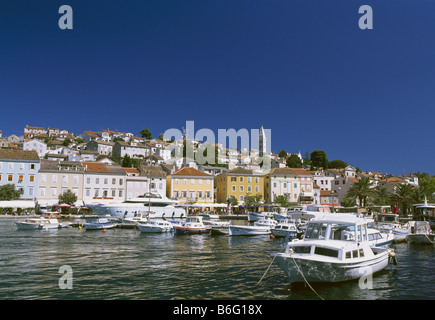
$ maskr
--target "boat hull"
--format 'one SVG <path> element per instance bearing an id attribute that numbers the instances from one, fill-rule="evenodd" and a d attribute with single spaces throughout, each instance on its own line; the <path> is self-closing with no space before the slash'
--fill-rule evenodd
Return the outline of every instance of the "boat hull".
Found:
<path id="1" fill-rule="evenodd" d="M 229 226 L 229 235 L 233 236 L 244 235 L 264 235 L 272 233 L 270 227 L 256 226 L 246 226 L 233 225 Z"/>
<path id="2" fill-rule="evenodd" d="M 173 229 L 175 234 L 191 234 L 208 233 L 212 227 L 208 226 L 202 227 L 188 227 L 178 226 L 174 226 Z"/>
<path id="3" fill-rule="evenodd" d="M 289 238 L 290 240 L 293 239 L 297 238 L 298 234 L 296 233 L 298 232 L 285 230 L 279 229 L 272 229 L 271 232 L 274 237 L 281 238 Z"/>
<path id="4" fill-rule="evenodd" d="M 116 227 L 116 224 L 112 223 L 107 223 L 102 224 L 96 223 L 86 223 L 82 226 L 87 230 L 98 230 L 111 229 Z"/>
<path id="5" fill-rule="evenodd" d="M 172 232 L 174 228 L 170 227 L 165 227 L 149 226 L 145 226 L 138 224 L 137 227 L 142 233 L 163 233 Z"/>
<path id="6" fill-rule="evenodd" d="M 423 244 L 434 245 L 435 243 L 435 235 L 433 234 L 408 234 L 407 239 L 408 243 L 413 244 Z"/>
<path id="7" fill-rule="evenodd" d="M 281 268 L 292 283 L 308 281 L 309 283 L 314 282 L 339 282 L 360 279 L 361 277 L 370 275 L 382 270 L 388 265 L 388 252 L 386 251 L 377 255 L 373 258 L 365 261 L 353 263 L 338 263 L 326 262 L 301 258 L 296 255 L 289 253 L 280 253 L 272 254 L 275 263 Z"/>

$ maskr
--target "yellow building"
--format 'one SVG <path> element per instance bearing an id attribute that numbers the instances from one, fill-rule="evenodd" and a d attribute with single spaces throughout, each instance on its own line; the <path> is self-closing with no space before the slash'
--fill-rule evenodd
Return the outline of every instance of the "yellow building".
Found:
<path id="1" fill-rule="evenodd" d="M 256 173 L 252 170 L 238 167 L 217 176 L 216 180 L 217 202 L 220 203 L 225 203 L 231 196 L 235 196 L 238 201 L 239 205 L 245 205 L 245 196 L 252 195 L 261 194 L 264 200 L 264 175 L 260 173 Z"/>
<path id="2" fill-rule="evenodd" d="M 203 204 L 214 203 L 214 191 L 213 193 L 214 185 L 213 176 L 193 168 L 185 167 L 167 176 L 167 197 L 178 199 L 182 203 L 199 203 Z"/>

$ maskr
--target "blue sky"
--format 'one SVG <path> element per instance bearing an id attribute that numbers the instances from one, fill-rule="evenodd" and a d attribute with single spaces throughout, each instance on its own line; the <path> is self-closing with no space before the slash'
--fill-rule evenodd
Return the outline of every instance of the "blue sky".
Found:
<path id="1" fill-rule="evenodd" d="M 87 130 L 111 129 L 136 133 L 143 128 L 149 128 L 155 137 L 169 128 L 181 128 L 189 120 L 195 121 L 195 129 L 258 129 L 261 125 L 272 130 L 272 151 L 304 152 L 323 149 L 330 160 L 339 159 L 365 170 L 399 174 L 421 171 L 435 174 L 435 131 L 434 126 L 435 76 L 435 2 L 428 0 L 403 1 L 305 0 L 212 0 L 98 1 L 55 0 L 39 1 L 8 0 L 0 2 L 0 127 L 5 135 L 22 133 L 25 125 L 65 128 L 77 134 Z M 62 30 L 58 28 L 59 8 L 63 3 L 73 7 L 73 30 Z M 358 26 L 360 5 L 370 5 L 373 9 L 374 30 L 361 30 Z"/>

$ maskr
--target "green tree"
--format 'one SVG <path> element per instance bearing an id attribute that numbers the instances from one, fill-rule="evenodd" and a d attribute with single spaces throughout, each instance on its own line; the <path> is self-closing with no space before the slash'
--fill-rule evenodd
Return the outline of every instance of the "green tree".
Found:
<path id="1" fill-rule="evenodd" d="M 113 140 L 113 142 L 121 141 L 121 142 L 125 141 L 123 138 L 119 137 L 115 137 Z"/>
<path id="2" fill-rule="evenodd" d="M 369 178 L 364 176 L 362 176 L 358 181 L 353 184 L 351 188 L 347 191 L 346 197 L 355 198 L 357 198 L 361 207 L 365 207 L 367 204 L 368 197 L 373 196 L 374 196 L 375 192 L 373 188 L 373 183 L 371 183 Z"/>
<path id="3" fill-rule="evenodd" d="M 129 168 L 133 167 L 135 168 L 139 167 L 140 163 L 140 162 L 138 159 L 132 158 L 127 154 L 122 158 L 121 165 L 123 167 Z"/>
<path id="4" fill-rule="evenodd" d="M 346 207 L 352 207 L 356 206 L 356 202 L 354 198 L 349 198 L 347 197 L 343 199 L 341 203 L 341 206 Z"/>
<path id="5" fill-rule="evenodd" d="M 65 204 L 72 205 L 77 201 L 77 197 L 69 188 L 67 191 L 62 194 L 61 193 L 58 197 L 59 204 Z"/>
<path id="6" fill-rule="evenodd" d="M 290 203 L 284 195 L 277 195 L 274 200 L 274 203 L 282 207 L 289 207 L 290 205 Z"/>
<path id="7" fill-rule="evenodd" d="M 65 138 L 62 144 L 63 146 L 67 147 L 72 143 L 71 139 L 67 138 Z"/>
<path id="8" fill-rule="evenodd" d="M 328 162 L 328 168 L 333 169 L 339 169 L 344 168 L 349 164 L 341 160 L 333 160 Z"/>
<path id="9" fill-rule="evenodd" d="M 390 205 L 391 203 L 390 198 L 391 200 L 391 195 L 384 186 L 375 190 L 374 201 L 374 203 L 377 205 Z"/>
<path id="10" fill-rule="evenodd" d="M 322 150 L 315 150 L 311 153 L 310 157 L 311 165 L 316 168 L 319 169 L 317 168 L 323 167 L 323 169 L 327 169 L 328 167 L 328 160 L 326 154 L 326 152 Z"/>
<path id="11" fill-rule="evenodd" d="M 231 206 L 236 206 L 238 205 L 238 201 L 236 197 L 233 195 L 231 196 L 229 197 L 231 198 L 229 198 Z"/>
<path id="12" fill-rule="evenodd" d="M 147 128 L 143 128 L 145 129 L 140 130 L 140 132 L 139 132 L 143 138 L 149 139 L 153 138 L 152 137 L 151 131 Z"/>
<path id="13" fill-rule="evenodd" d="M 286 166 L 290 168 L 302 168 L 302 162 L 300 158 L 296 154 L 292 154 L 287 158 L 286 162 Z"/>
<path id="14" fill-rule="evenodd" d="M 283 148 L 280 152 L 279 150 L 278 156 L 281 158 L 285 158 L 283 159 L 287 158 L 287 153 Z"/>
<path id="15" fill-rule="evenodd" d="M 391 197 L 391 200 L 400 204 L 402 209 L 401 212 L 404 215 L 408 213 L 408 209 L 409 205 L 413 203 L 413 199 L 412 196 L 414 191 L 414 187 L 412 185 L 408 184 L 398 184 L 400 185 L 396 186 L 394 191 Z"/>
<path id="16" fill-rule="evenodd" d="M 247 194 L 245 198 L 245 203 L 248 208 L 250 207 L 254 207 L 257 212 L 258 208 L 261 204 L 262 195 L 258 193 L 259 194 L 251 195 Z"/>
<path id="17" fill-rule="evenodd" d="M 20 188 L 20 190 L 18 190 L 15 188 L 15 184 L 6 184 L 1 186 L 0 187 L 0 200 L 2 201 L 6 201 L 15 200 L 20 198 L 23 192 Z"/>
<path id="18" fill-rule="evenodd" d="M 79 144 L 84 143 L 84 140 L 79 137 L 76 137 L 74 141 L 77 143 L 75 144 Z"/>

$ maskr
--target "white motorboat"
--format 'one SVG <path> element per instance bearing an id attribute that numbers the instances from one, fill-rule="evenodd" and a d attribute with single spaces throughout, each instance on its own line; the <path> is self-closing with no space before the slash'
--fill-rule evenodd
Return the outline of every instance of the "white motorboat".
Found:
<path id="1" fill-rule="evenodd" d="M 295 222 L 292 220 L 286 219 L 285 219 L 278 221 L 278 222 L 275 227 L 271 229 L 271 232 L 274 237 L 282 237 L 287 238 L 291 240 L 298 238 L 299 232 Z"/>
<path id="2" fill-rule="evenodd" d="M 173 230 L 173 224 L 166 220 L 160 219 L 151 219 L 145 222 L 139 222 L 137 223 L 137 227 L 141 232 L 146 233 L 161 233 L 172 232 Z"/>
<path id="3" fill-rule="evenodd" d="M 83 227 L 87 230 L 100 230 L 111 229 L 116 227 L 116 223 L 106 218 L 88 218 L 86 223 L 83 224 Z"/>
<path id="4" fill-rule="evenodd" d="M 248 220 L 249 222 L 253 222 L 268 218 L 273 218 L 275 213 L 276 212 L 266 211 L 263 211 L 259 212 L 248 212 Z"/>
<path id="5" fill-rule="evenodd" d="M 367 223 L 374 221 L 347 215 L 335 214 L 324 220 L 318 219 L 309 222 L 303 240 L 295 240 L 288 242 L 285 252 L 272 254 L 274 261 L 284 272 L 289 278 L 291 282 L 337 282 L 358 279 L 364 276 L 368 276 L 385 268 L 388 264 L 390 255 L 393 259 L 394 254 L 392 250 L 385 247 L 372 246 L 368 239 L 368 230 Z"/>
<path id="6" fill-rule="evenodd" d="M 375 223 L 372 226 L 382 232 L 390 233 L 390 232 L 394 233 L 395 238 L 394 242 L 401 242 L 406 240 L 406 237 L 410 231 L 409 224 L 403 224 L 399 222 L 399 215 L 394 213 L 380 213 L 374 216 Z"/>
<path id="7" fill-rule="evenodd" d="M 38 217 L 40 218 L 31 218 L 23 220 L 17 221 L 16 224 L 17 230 L 31 230 L 40 229 L 44 230 L 51 229 L 57 229 L 65 226 L 59 222 L 57 218 L 42 216 Z"/>
<path id="8" fill-rule="evenodd" d="M 230 225 L 229 228 L 229 235 L 233 236 L 244 235 L 260 235 L 271 234 L 271 229 L 275 227 L 277 223 L 277 221 L 273 219 L 268 218 L 266 219 L 262 219 L 254 222 L 253 225 Z"/>
<path id="9" fill-rule="evenodd" d="M 182 218 L 186 217 L 186 212 L 184 208 L 176 208 L 175 205 L 178 201 L 170 199 L 159 194 L 147 193 L 136 198 L 129 199 L 121 203 L 103 204 L 95 204 L 97 205 L 88 204 L 88 205 L 96 215 L 109 215 L 118 218 L 127 218 L 132 217 L 136 214 L 143 214 L 148 215 L 149 218 Z"/>
<path id="10" fill-rule="evenodd" d="M 368 241 L 371 242 L 372 246 L 380 247 L 381 246 L 387 246 L 387 247 L 391 245 L 395 239 L 395 234 L 392 232 L 383 232 L 377 229 L 373 228 L 368 228 Z"/>
<path id="11" fill-rule="evenodd" d="M 432 232 L 428 221 L 412 221 L 410 222 L 411 228 L 411 232 L 407 235 L 407 239 L 408 243 L 415 244 L 426 244 L 435 245 L 435 236 Z"/>
<path id="12" fill-rule="evenodd" d="M 188 216 L 185 221 L 178 225 L 174 225 L 173 228 L 175 234 L 182 234 L 203 233 L 208 233 L 212 227 L 204 224 L 201 216 Z"/>
<path id="13" fill-rule="evenodd" d="M 211 234 L 214 235 L 229 234 L 229 226 L 231 225 L 231 221 L 223 221 L 211 219 L 209 220 L 203 220 L 204 225 L 210 226 L 212 227 L 210 230 Z"/>
<path id="14" fill-rule="evenodd" d="M 277 221 L 291 218 L 294 212 L 300 212 L 304 209 L 303 208 L 302 206 L 291 206 L 290 208 L 289 206 L 285 212 L 274 213 L 274 217 Z"/>

